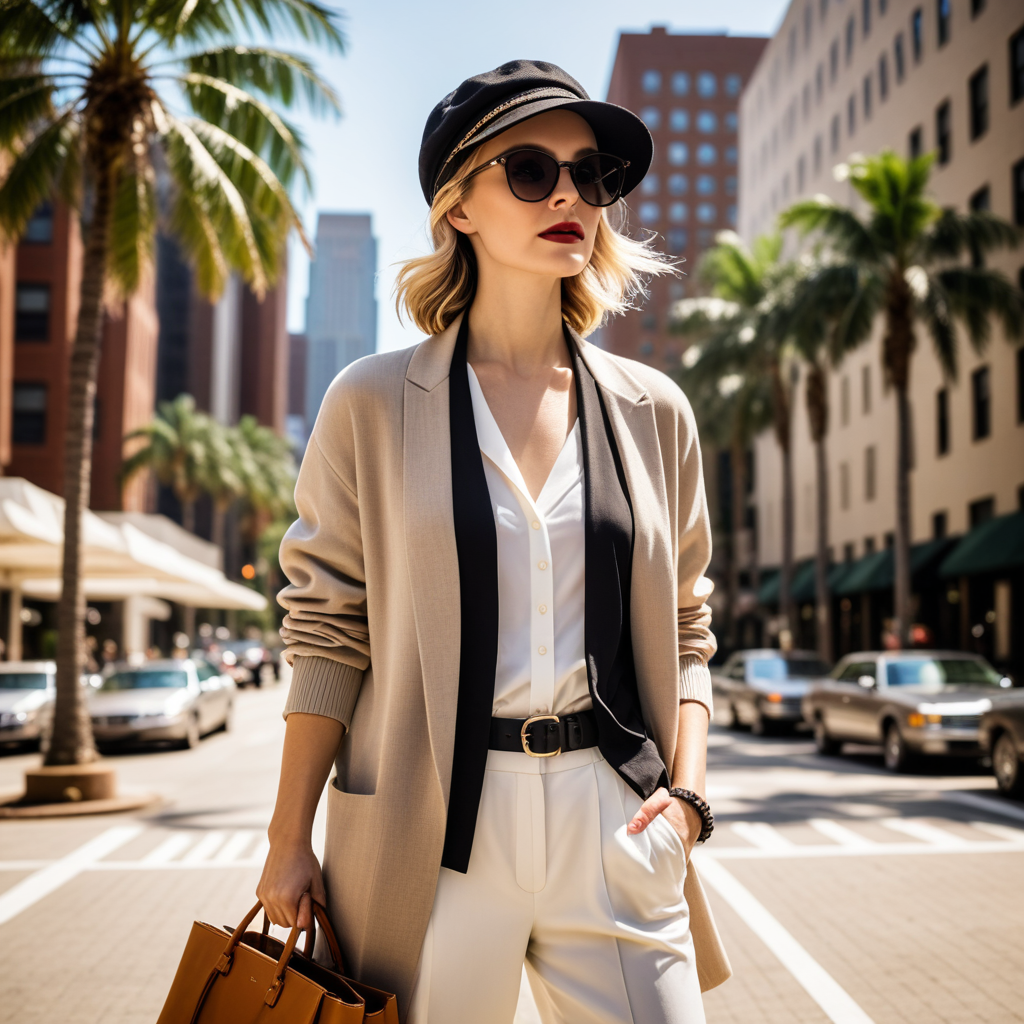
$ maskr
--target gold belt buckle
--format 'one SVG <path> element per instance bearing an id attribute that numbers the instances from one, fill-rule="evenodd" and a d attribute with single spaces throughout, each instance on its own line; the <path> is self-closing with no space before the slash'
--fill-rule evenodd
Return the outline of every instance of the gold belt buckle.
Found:
<path id="1" fill-rule="evenodd" d="M 527 732 L 529 728 L 534 722 L 547 720 L 559 722 L 560 718 L 556 715 L 548 714 L 550 715 L 539 715 L 528 718 L 524 723 L 521 730 L 521 740 L 524 752 L 532 757 L 543 758 L 555 756 L 561 753 L 561 745 L 557 750 L 547 753 L 541 753 L 533 752 L 530 748 Z"/>

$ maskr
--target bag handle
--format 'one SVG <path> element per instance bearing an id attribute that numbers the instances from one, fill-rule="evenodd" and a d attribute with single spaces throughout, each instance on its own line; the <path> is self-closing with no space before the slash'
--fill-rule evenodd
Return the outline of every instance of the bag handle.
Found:
<path id="1" fill-rule="evenodd" d="M 308 896 L 311 902 L 314 921 L 313 927 L 307 930 L 302 954 L 308 959 L 312 959 L 315 943 L 315 927 L 318 922 L 324 935 L 332 961 L 331 968 L 335 973 L 343 974 L 343 963 L 339 944 L 335 933 L 332 927 L 325 907 L 313 898 L 310 893 L 306 892 L 300 898 L 300 909 L 302 900 Z M 261 934 L 264 936 L 268 935 L 270 922 L 264 907 L 263 923 Z"/>

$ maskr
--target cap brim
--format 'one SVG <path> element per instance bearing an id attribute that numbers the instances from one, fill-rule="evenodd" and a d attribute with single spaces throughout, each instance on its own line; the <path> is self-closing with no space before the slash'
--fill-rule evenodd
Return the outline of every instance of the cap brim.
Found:
<path id="1" fill-rule="evenodd" d="M 496 119 L 477 135 L 466 151 L 467 155 L 481 143 L 517 124 L 554 109 L 570 110 L 580 115 L 592 127 L 599 151 L 613 154 L 629 162 L 626 169 L 622 196 L 628 195 L 645 177 L 653 158 L 653 140 L 644 122 L 628 109 L 606 102 L 565 97 L 547 97 L 523 104 Z"/>

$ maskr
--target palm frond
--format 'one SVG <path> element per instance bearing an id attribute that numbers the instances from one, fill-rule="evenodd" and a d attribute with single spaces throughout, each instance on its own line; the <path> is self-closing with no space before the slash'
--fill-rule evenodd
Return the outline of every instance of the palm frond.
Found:
<path id="1" fill-rule="evenodd" d="M 945 208 L 920 240 L 914 254 L 915 261 L 925 265 L 938 261 L 953 261 L 967 255 L 977 262 L 986 253 L 1002 248 L 1016 248 L 1020 241 L 1020 231 L 1011 224 L 987 211 L 976 211 L 961 213 L 952 208 Z"/>
<path id="2" fill-rule="evenodd" d="M 116 189 L 111 217 L 110 246 L 108 259 L 109 273 L 125 295 L 130 295 L 137 289 L 145 268 L 151 265 L 157 218 L 157 207 L 153 172 L 148 160 L 140 154 L 132 165 L 122 171 Z"/>
<path id="3" fill-rule="evenodd" d="M 999 271 L 983 267 L 952 267 L 940 270 L 929 276 L 929 295 L 933 288 L 939 288 L 951 315 L 964 323 L 973 347 L 979 352 L 983 351 L 989 341 L 991 320 L 996 317 L 1001 321 L 1006 338 L 1018 341 L 1024 334 L 1024 293 Z"/>
<path id="4" fill-rule="evenodd" d="M 829 247 L 839 254 L 852 260 L 877 262 L 882 258 L 882 254 L 872 234 L 852 210 L 841 206 L 824 195 L 795 203 L 780 215 L 779 223 L 782 228 L 793 228 L 804 234 L 820 232 Z"/>
<path id="5" fill-rule="evenodd" d="M 958 358 L 956 328 L 949 302 L 949 297 L 941 281 L 932 275 L 928 282 L 928 289 L 919 301 L 919 309 L 933 341 L 933 347 L 946 379 L 955 381 L 958 374 Z"/>
<path id="6" fill-rule="evenodd" d="M 24 61 L 51 55 L 70 41 L 82 45 L 80 30 L 92 22 L 92 15 L 85 4 L 74 0 L 1 0 L 0 5 L 0 59 L 6 58 Z"/>
<path id="7" fill-rule="evenodd" d="M 0 149 L 9 150 L 21 139 L 28 135 L 39 121 L 52 116 L 53 80 L 44 75 L 19 75 L 8 77 L 0 77 Z"/>
<path id="8" fill-rule="evenodd" d="M 230 268 L 216 229 L 198 196 L 194 193 L 178 188 L 175 193 L 169 218 L 169 226 L 180 243 L 187 260 L 194 269 L 197 288 L 204 296 L 215 298 L 221 295 L 228 279 Z"/>

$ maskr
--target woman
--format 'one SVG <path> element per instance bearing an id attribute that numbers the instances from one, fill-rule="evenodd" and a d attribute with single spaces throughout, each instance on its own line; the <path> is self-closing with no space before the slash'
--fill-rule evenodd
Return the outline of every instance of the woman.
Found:
<path id="1" fill-rule="evenodd" d="M 363 358 L 336 377 L 323 401 L 296 486 L 297 519 L 282 542 L 285 655 L 293 667 L 282 775 L 259 896 L 276 924 L 293 925 L 303 890 L 328 904 L 354 975 L 398 993 L 402 1018 L 416 1024 L 512 1022 L 524 960 L 545 1022 L 702 1022 L 701 991 L 729 974 L 699 887 L 686 873 L 690 849 L 712 823 L 703 795 L 710 694 L 709 532 L 696 432 L 686 399 L 662 373 L 600 352 L 580 336 L 626 306 L 642 272 L 663 272 L 664 260 L 610 228 L 605 211 L 640 182 L 650 163 L 653 142 L 641 121 L 624 109 L 591 101 L 578 83 L 554 65 L 518 60 L 467 81 L 438 104 L 428 119 L 420 155 L 420 180 L 430 208 L 435 253 L 406 264 L 399 277 L 399 300 L 430 338 L 413 349 Z M 314 810 L 333 764 L 323 876 L 309 843 Z"/>

